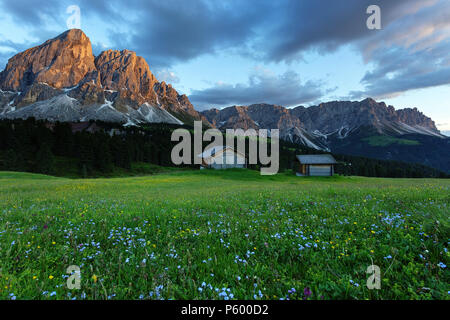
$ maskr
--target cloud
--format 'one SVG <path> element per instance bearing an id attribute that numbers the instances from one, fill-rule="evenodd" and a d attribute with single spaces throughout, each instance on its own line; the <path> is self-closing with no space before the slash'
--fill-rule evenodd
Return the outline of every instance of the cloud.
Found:
<path id="1" fill-rule="evenodd" d="M 28 0 L 4 0 L 0 2 L 0 6 L 3 12 L 8 14 L 15 22 L 23 26 L 32 27 L 41 26 L 41 27 L 47 24 L 49 19 L 56 20 L 60 18 L 60 13 L 62 11 L 62 2 L 57 0 L 46 0 L 45 5 L 39 5 L 37 2 Z"/>
<path id="2" fill-rule="evenodd" d="M 108 37 L 112 48 L 133 50 L 146 58 L 152 70 L 171 70 L 176 65 L 207 55 L 228 52 L 234 55 L 241 55 L 257 63 L 267 63 L 290 62 L 301 59 L 304 54 L 311 51 L 326 55 L 345 45 L 355 48 L 364 59 L 369 70 L 361 80 L 365 90 L 349 92 L 353 97 L 362 96 L 387 97 L 397 95 L 409 90 L 447 84 L 450 64 L 450 15 L 450 2 L 446 0 L 320 0 L 301 1 L 295 0 L 233 0 L 221 1 L 191 0 L 187 1 L 177 0 L 129 0 L 125 2 L 118 0 L 77 0 L 82 12 L 82 21 L 95 21 L 96 28 L 102 28 Z M 69 0 L 46 0 L 44 5 L 37 5 L 36 0 L 0 0 L 0 11 L 26 30 L 39 44 L 57 34 L 53 31 L 65 25 L 66 7 L 74 3 Z M 373 3 L 381 7 L 382 30 L 368 30 L 366 26 L 367 15 L 366 8 Z M 223 93 L 227 84 L 195 92 L 192 96 L 209 103 L 215 99 L 206 97 L 214 92 Z M 250 85 L 255 76 L 251 75 L 248 84 L 227 85 L 237 90 Z M 305 83 L 303 90 L 315 88 L 315 83 Z M 0 65 L 6 60 L 6 53 L 0 51 Z M 100 44 L 93 43 L 95 53 L 103 48 Z M 261 83 L 269 84 L 269 80 L 257 76 Z M 237 101 L 238 93 L 234 98 L 237 103 L 244 104 L 248 99 Z M 286 99 L 282 96 L 276 99 L 289 101 L 306 99 Z M 253 97 L 264 97 L 264 95 L 253 92 Z M 272 81 L 280 81 L 279 77 L 272 77 Z M 226 96 L 232 96 L 230 91 Z"/>
<path id="3" fill-rule="evenodd" d="M 111 36 L 111 41 L 117 43 L 126 43 L 134 50 L 149 57 L 149 62 L 152 66 L 167 67 L 177 63 L 187 61 L 206 54 L 212 54 L 224 50 L 237 50 L 244 53 L 249 43 L 256 35 L 254 28 L 260 25 L 264 18 L 264 10 L 271 3 L 262 1 L 252 8 L 253 1 L 230 0 L 225 2 L 221 1 L 203 1 L 197 0 L 185 1 L 171 0 L 161 1 L 151 0 L 137 3 L 132 1 L 129 7 L 140 17 L 130 24 L 132 32 L 114 32 Z"/>
<path id="4" fill-rule="evenodd" d="M 374 62 L 376 66 L 373 71 L 367 72 L 361 81 L 365 88 L 363 91 L 353 91 L 349 94 L 355 99 L 369 96 L 377 99 L 394 97 L 410 90 L 432 87 L 450 84 L 450 66 L 443 64 L 441 59 L 435 56 L 435 52 L 439 51 L 439 47 L 433 50 L 411 53 L 401 48 L 396 47 L 386 51 L 377 51 L 374 55 Z M 441 46 L 450 51 L 450 43 Z"/>
<path id="5" fill-rule="evenodd" d="M 450 2 L 439 1 L 434 6 L 423 8 L 404 18 L 393 23 L 381 33 L 377 33 L 373 36 L 364 40 L 359 43 L 366 60 L 372 64 L 373 69 L 366 72 L 361 81 L 366 90 L 350 92 L 352 97 L 358 99 L 365 96 L 370 96 L 376 98 L 387 98 L 399 95 L 406 91 L 450 84 Z"/>
<path id="6" fill-rule="evenodd" d="M 404 15 L 419 10 L 424 7 L 432 5 L 437 0 L 348 0 L 344 1 L 326 0 L 319 1 L 281 1 L 276 11 L 276 18 L 272 28 L 267 29 L 262 40 L 254 44 L 255 49 L 261 53 L 261 57 L 267 61 L 289 61 L 301 58 L 302 54 L 310 49 L 323 54 L 333 52 L 342 45 L 351 44 L 373 35 L 374 31 L 367 28 L 366 21 L 369 16 L 366 12 L 367 6 L 375 4 L 381 7 L 382 26 L 385 28 L 398 19 L 402 19 Z"/>
<path id="7" fill-rule="evenodd" d="M 179 83 L 180 81 L 179 77 L 173 72 L 168 70 L 169 69 L 163 69 L 161 70 L 157 70 L 154 72 L 156 77 L 158 80 L 159 81 L 163 81 L 170 84 L 175 83 Z"/>
<path id="8" fill-rule="evenodd" d="M 262 102 L 286 106 L 293 106 L 317 100 L 324 94 L 321 82 L 309 81 L 302 83 L 300 76 L 296 72 L 288 71 L 280 75 L 275 75 L 266 69 L 257 68 L 250 76 L 247 83 L 230 84 L 220 83 L 203 90 L 193 90 L 189 97 L 192 103 L 200 110 L 207 109 L 213 107 L 221 107 L 236 104 L 245 105 Z"/>
<path id="9" fill-rule="evenodd" d="M 8 60 L 18 52 L 20 52 L 26 50 L 29 46 L 28 44 L 18 43 L 8 40 L 0 40 L 0 71 L 3 70 L 6 65 Z"/>

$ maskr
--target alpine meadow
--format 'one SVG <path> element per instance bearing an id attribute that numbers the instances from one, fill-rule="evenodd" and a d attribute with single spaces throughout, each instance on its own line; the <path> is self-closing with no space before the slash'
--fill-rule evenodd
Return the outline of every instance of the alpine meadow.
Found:
<path id="1" fill-rule="evenodd" d="M 58 178 L 34 174 L 4 172 L 0 174 L 0 268 L 2 272 L 0 298 L 7 299 L 305 299 L 448 299 L 448 253 L 450 181 L 434 179 L 396 179 L 349 177 L 312 177 L 300 179 L 290 173 L 261 177 L 257 171 L 232 169 L 223 171 L 204 170 L 173 173 L 142 177 L 82 180 Z M 381 290 L 368 290 L 366 269 L 374 263 L 382 269 Z M 68 265 L 78 265 L 81 269 L 81 290 L 69 290 L 66 285 Z"/>
<path id="2" fill-rule="evenodd" d="M 34 316 L 70 316 L 108 318 L 107 314 L 172 319 L 287 319 L 330 312 L 335 319 L 340 307 L 344 317 L 384 317 L 392 313 L 384 306 L 398 305 L 404 318 L 422 308 L 430 315 L 450 301 L 450 0 L 441 0 L 83 0 L 0 0 L 0 303 L 11 308 L 15 318 L 23 311 L 32 311 Z"/>

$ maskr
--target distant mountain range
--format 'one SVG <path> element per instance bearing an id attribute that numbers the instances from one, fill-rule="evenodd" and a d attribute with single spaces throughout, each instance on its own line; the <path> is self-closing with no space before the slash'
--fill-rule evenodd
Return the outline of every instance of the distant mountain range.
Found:
<path id="1" fill-rule="evenodd" d="M 194 120 L 202 120 L 206 125 L 222 129 L 235 128 L 250 129 L 279 129 L 282 139 L 324 151 L 422 163 L 450 173 L 450 139 L 439 132 L 432 120 L 415 108 L 398 110 L 369 98 L 361 101 L 334 101 L 306 108 L 302 106 L 290 109 L 275 105 L 257 104 L 246 106 L 232 106 L 220 110 L 212 109 L 201 112 L 196 111 L 186 95 L 181 95 L 169 84 L 159 82 L 151 72 L 145 60 L 129 50 L 107 50 L 94 57 L 90 40 L 81 30 L 71 29 L 43 44 L 20 53 L 10 59 L 5 69 L 0 74 L 0 118 L 11 119 L 32 117 L 49 121 L 80 122 L 95 120 L 118 123 L 128 126 L 151 123 L 191 124 Z"/>
<path id="2" fill-rule="evenodd" d="M 316 149 L 336 153 L 356 155 L 382 159 L 405 161 L 424 164 L 448 172 L 450 171 L 450 138 L 440 133 L 433 121 L 415 108 L 396 110 L 382 102 L 378 103 L 369 98 L 362 101 L 334 101 L 306 108 L 302 106 L 290 109 L 275 105 L 265 104 L 256 104 L 248 106 L 234 106 L 222 109 L 210 109 L 202 113 L 211 124 L 220 129 L 245 129 L 276 128 L 280 130 L 280 135 L 282 139 L 307 146 Z"/>

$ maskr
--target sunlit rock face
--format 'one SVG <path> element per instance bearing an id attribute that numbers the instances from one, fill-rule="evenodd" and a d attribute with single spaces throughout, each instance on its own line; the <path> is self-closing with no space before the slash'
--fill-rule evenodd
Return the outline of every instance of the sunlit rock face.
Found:
<path id="1" fill-rule="evenodd" d="M 96 70 L 94 57 L 90 40 L 81 30 L 75 29 L 71 29 L 39 46 L 27 50 L 16 55 L 9 60 L 5 70 L 1 73 L 0 80 L 0 87 L 4 90 L 10 90 L 23 91 L 29 86 L 35 83 L 44 83 L 54 88 L 61 88 L 74 86 L 80 82 L 89 72 Z"/>
<path id="2" fill-rule="evenodd" d="M 34 117 L 44 119 L 63 121 L 78 121 L 99 120 L 132 124 L 158 122 L 181 124 L 185 121 L 201 120 L 208 122 L 193 107 L 186 95 L 181 95 L 169 84 L 157 80 L 150 70 L 148 63 L 134 52 L 129 50 L 109 50 L 101 52 L 97 57 L 93 56 L 91 41 L 80 29 L 71 29 L 39 46 L 27 50 L 16 55 L 10 59 L 5 69 L 0 75 L 0 117 Z M 19 111 L 26 106 L 26 110 Z M 49 116 L 45 117 L 48 110 Z"/>

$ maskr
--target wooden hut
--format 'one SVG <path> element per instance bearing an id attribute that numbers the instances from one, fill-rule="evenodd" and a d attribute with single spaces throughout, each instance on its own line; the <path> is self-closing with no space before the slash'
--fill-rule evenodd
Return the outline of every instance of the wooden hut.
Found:
<path id="1" fill-rule="evenodd" d="M 207 149 L 203 153 L 198 155 L 198 157 L 202 158 L 202 163 L 201 168 L 225 169 L 230 168 L 245 168 L 247 163 L 245 155 L 237 151 L 233 148 L 228 146 L 218 146 Z"/>
<path id="2" fill-rule="evenodd" d="M 333 156 L 330 154 L 319 154 L 315 155 L 297 155 L 296 158 L 297 159 L 295 168 L 297 176 L 333 176 L 334 172 L 334 167 L 337 163 Z"/>

